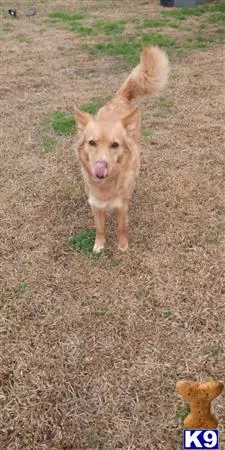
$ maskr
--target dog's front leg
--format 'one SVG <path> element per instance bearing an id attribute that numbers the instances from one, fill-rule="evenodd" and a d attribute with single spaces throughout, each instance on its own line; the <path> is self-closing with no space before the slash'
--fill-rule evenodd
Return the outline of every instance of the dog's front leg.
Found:
<path id="1" fill-rule="evenodd" d="M 92 207 L 92 210 L 94 217 L 96 228 L 96 235 L 95 242 L 93 250 L 94 253 L 99 253 L 104 250 L 105 238 L 105 226 L 106 212 L 105 210 Z"/>
<path id="2" fill-rule="evenodd" d="M 118 224 L 118 249 L 124 251 L 128 249 L 127 227 L 128 221 L 128 204 L 127 202 L 122 205 L 122 207 L 116 209 L 117 218 Z"/>

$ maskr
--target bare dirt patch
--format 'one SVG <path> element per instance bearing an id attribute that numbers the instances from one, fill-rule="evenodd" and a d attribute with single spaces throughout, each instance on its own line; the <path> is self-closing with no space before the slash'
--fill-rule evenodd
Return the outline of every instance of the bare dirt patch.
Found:
<path id="1" fill-rule="evenodd" d="M 111 96 L 125 78 L 131 67 L 121 56 L 102 55 L 96 60 L 86 51 L 81 49 L 82 38 L 64 29 L 51 26 L 47 19 L 48 12 L 59 9 L 66 10 L 64 1 L 39 2 L 37 17 L 27 19 L 23 14 L 16 20 L 3 16 L 4 24 L 10 24 L 1 43 L 2 74 L 1 95 L 1 140 L 0 189 L 1 238 L 0 282 L 1 286 L 0 447 L 12 450 L 63 450 L 120 449 L 181 450 L 180 422 L 184 406 L 175 393 L 176 380 L 187 377 L 198 380 L 224 377 L 225 327 L 225 217 L 224 94 L 224 49 L 222 44 L 210 44 L 206 50 L 191 51 L 173 60 L 170 82 L 166 92 L 164 106 L 157 100 L 141 100 L 143 128 L 152 130 L 152 136 L 142 136 L 142 170 L 130 211 L 130 250 L 125 256 L 115 251 L 114 221 L 109 219 L 109 245 L 104 256 L 98 259 L 76 252 L 70 244 L 70 236 L 94 224 L 84 193 L 82 180 L 73 151 L 74 136 L 56 136 L 55 149 L 46 154 L 43 147 L 42 120 L 57 110 L 72 113 L 74 101 L 80 106 L 96 98 Z M 158 2 L 115 1 L 113 13 L 118 20 L 140 17 L 159 11 Z M 67 2 L 67 11 L 84 10 L 94 18 L 99 7 L 101 19 L 113 16 L 105 1 Z M 224 394 L 216 402 L 216 413 L 221 420 L 224 432 Z M 17 37 L 25 34 L 26 40 Z M 20 8 L 26 10 L 26 2 Z"/>

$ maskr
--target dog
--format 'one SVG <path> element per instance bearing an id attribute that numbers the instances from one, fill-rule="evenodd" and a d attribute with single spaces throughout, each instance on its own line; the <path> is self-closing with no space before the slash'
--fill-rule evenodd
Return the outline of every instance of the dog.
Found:
<path id="1" fill-rule="evenodd" d="M 141 116 L 139 107 L 132 107 L 131 102 L 136 98 L 147 95 L 157 95 L 167 83 L 169 71 L 169 61 L 164 51 L 157 47 L 145 47 L 141 53 L 140 64 L 136 66 L 112 99 L 101 108 L 95 117 L 75 107 L 75 115 L 78 133 L 78 139 L 76 145 L 76 152 L 85 184 L 85 189 L 94 217 L 96 229 L 96 235 L 93 252 L 98 254 L 104 250 L 105 240 L 105 222 L 107 210 L 112 210 L 116 213 L 118 224 L 118 249 L 124 251 L 128 249 L 127 225 L 128 221 L 128 207 L 140 169 L 140 150 L 139 145 Z"/>

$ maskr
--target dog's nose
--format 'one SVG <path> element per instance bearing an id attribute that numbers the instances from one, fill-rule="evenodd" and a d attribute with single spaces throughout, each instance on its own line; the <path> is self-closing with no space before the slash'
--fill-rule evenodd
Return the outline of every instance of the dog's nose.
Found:
<path id="1" fill-rule="evenodd" d="M 102 160 L 99 160 L 94 163 L 92 170 L 93 175 L 99 179 L 103 179 L 107 177 L 108 173 L 108 165 L 106 161 Z"/>

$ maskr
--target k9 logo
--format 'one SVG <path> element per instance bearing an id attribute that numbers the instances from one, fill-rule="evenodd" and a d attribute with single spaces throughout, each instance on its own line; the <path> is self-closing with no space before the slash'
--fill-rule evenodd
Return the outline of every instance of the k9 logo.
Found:
<path id="1" fill-rule="evenodd" d="M 197 450 L 195 449 L 207 450 L 211 449 L 212 450 L 218 450 L 219 448 L 219 432 L 217 429 L 213 430 L 192 430 L 188 429 L 183 431 L 183 446 L 184 450 Z"/>

